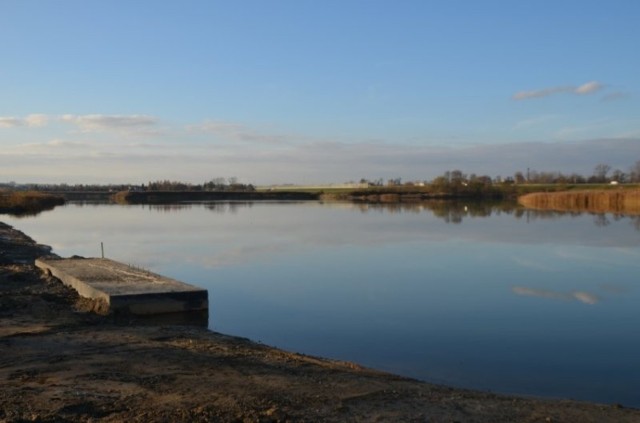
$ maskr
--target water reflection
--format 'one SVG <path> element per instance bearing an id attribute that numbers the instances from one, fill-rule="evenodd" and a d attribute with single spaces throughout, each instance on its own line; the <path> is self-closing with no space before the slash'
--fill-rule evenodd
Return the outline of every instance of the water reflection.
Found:
<path id="1" fill-rule="evenodd" d="M 46 205 L 44 206 L 40 206 L 40 208 L 36 209 L 18 211 L 4 212 L 0 211 L 0 219 L 4 215 L 19 219 L 27 219 L 36 217 L 44 213 L 54 210 L 54 208 L 60 206 L 54 205 Z"/>
<path id="2" fill-rule="evenodd" d="M 515 286 L 511 290 L 518 295 L 560 300 L 576 300 L 586 304 L 592 305 L 598 303 L 601 299 L 596 295 L 581 291 L 577 291 L 566 293 L 549 290 L 529 288 L 525 287 Z"/>
<path id="3" fill-rule="evenodd" d="M 577 398 L 639 406 L 640 338 L 634 336 L 639 316 L 640 235 L 629 227 L 630 218 L 606 214 L 607 226 L 594 226 L 594 214 L 535 211 L 499 204 L 458 203 L 364 204 L 308 202 L 298 203 L 234 203 L 181 204 L 176 207 L 140 206 L 62 207 L 33 219 L 8 221 L 40 242 L 52 245 L 58 255 L 98 256 L 103 240 L 107 256 L 122 262 L 134 263 L 158 273 L 210 290 L 210 327 L 216 331 L 242 336 L 294 351 L 347 360 L 425 380 L 503 392 Z"/>
<path id="4" fill-rule="evenodd" d="M 226 213 L 236 214 L 242 209 L 249 208 L 253 207 L 254 202 L 231 202 L 223 203 L 217 202 L 219 203 L 205 203 L 204 205 L 205 209 L 213 212 L 221 214 Z"/>
<path id="5" fill-rule="evenodd" d="M 356 203 L 352 206 L 363 213 L 373 212 L 394 214 L 409 213 L 417 214 L 427 212 L 447 223 L 460 224 L 467 218 L 487 218 L 504 214 L 511 215 L 518 220 L 522 219 L 530 222 L 538 220 L 551 219 L 575 218 L 585 215 L 593 216 L 593 222 L 595 226 L 602 227 L 608 226 L 612 219 L 616 221 L 623 220 L 628 220 L 636 230 L 640 231 L 640 216 L 592 212 L 543 210 L 527 209 L 514 202 L 494 202 L 486 201 L 480 202 L 472 201 L 468 202 L 436 200 L 414 203 Z"/>
<path id="6" fill-rule="evenodd" d="M 249 208 L 253 206 L 253 202 L 205 202 L 201 203 L 188 203 L 166 204 L 157 204 L 145 205 L 139 206 L 150 210 L 163 213 L 177 213 L 185 210 L 189 210 L 195 207 L 202 207 L 206 210 L 216 213 L 222 214 L 227 213 L 236 214 L 241 208 Z"/>
<path id="7" fill-rule="evenodd" d="M 461 223 L 464 217 L 488 217 L 495 214 L 506 213 L 510 214 L 518 209 L 518 204 L 511 202 L 494 202 L 488 201 L 482 202 L 474 201 L 466 202 L 438 200 L 429 200 L 431 201 L 400 203 L 354 203 L 354 206 L 363 213 L 367 213 L 373 211 L 393 214 L 404 213 L 417 213 L 430 212 L 435 216 L 443 219 L 448 223 Z"/>
<path id="8" fill-rule="evenodd" d="M 640 230 L 640 216 L 582 211 L 565 211 L 530 209 L 525 208 L 515 202 L 503 201 L 462 201 L 440 200 L 429 200 L 429 201 L 405 203 L 355 203 L 351 206 L 363 213 L 375 212 L 392 214 L 429 212 L 447 223 L 460 224 L 467 218 L 486 218 L 505 214 L 530 222 L 538 220 L 552 219 L 575 218 L 587 215 L 594 216 L 594 225 L 599 226 L 607 226 L 611 218 L 617 221 L 625 219 L 631 221 L 636 229 Z"/>
<path id="9" fill-rule="evenodd" d="M 191 209 L 193 205 L 189 204 L 161 204 L 157 205 L 143 205 L 142 208 L 148 208 L 149 210 L 161 213 L 175 213 Z"/>
<path id="10" fill-rule="evenodd" d="M 197 207 L 202 207 L 206 210 L 219 214 L 235 214 L 244 209 L 249 209 L 258 204 L 320 204 L 335 208 L 343 207 L 349 209 L 357 210 L 364 214 L 372 213 L 395 214 L 414 214 L 429 213 L 447 223 L 458 225 L 471 218 L 489 218 L 493 216 L 509 215 L 518 220 L 524 220 L 529 223 L 539 220 L 554 220 L 586 216 L 593 216 L 593 224 L 598 227 L 605 227 L 610 225 L 612 221 L 628 221 L 635 230 L 640 231 L 640 216 L 582 211 L 564 211 L 527 209 L 514 202 L 506 201 L 468 201 L 431 200 L 422 202 L 394 203 L 339 203 L 283 201 L 264 202 L 226 201 L 202 202 L 190 202 L 170 204 L 146 205 L 118 205 L 112 202 L 96 201 L 74 201 L 69 204 L 75 207 L 103 207 L 107 206 L 124 207 L 136 207 L 162 213 L 177 213 Z M 16 216 L 14 217 L 34 217 L 40 213 Z"/>

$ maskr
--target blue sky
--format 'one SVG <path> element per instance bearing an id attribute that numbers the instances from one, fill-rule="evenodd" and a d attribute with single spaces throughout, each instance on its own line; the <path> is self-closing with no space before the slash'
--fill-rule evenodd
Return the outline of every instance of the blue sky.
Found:
<path id="1" fill-rule="evenodd" d="M 144 182 L 161 178 L 199 182 L 222 176 L 259 184 L 340 182 L 368 178 L 430 179 L 451 168 L 471 173 L 508 176 L 521 169 L 589 173 L 602 162 L 625 171 L 640 158 L 640 55 L 636 52 L 640 37 L 640 2 L 634 1 L 294 1 L 67 1 L 0 0 L 0 181 L 39 182 Z"/>

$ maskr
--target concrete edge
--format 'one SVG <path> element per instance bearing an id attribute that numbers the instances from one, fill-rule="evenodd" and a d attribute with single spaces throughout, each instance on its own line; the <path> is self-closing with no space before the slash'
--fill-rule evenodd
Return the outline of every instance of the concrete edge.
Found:
<path id="1" fill-rule="evenodd" d="M 65 285 L 69 286 L 76 290 L 78 294 L 86 298 L 97 299 L 103 299 L 107 304 L 111 304 L 109 295 L 92 287 L 84 282 L 52 266 L 40 259 L 35 259 L 35 266 L 57 278 L 62 281 Z"/>

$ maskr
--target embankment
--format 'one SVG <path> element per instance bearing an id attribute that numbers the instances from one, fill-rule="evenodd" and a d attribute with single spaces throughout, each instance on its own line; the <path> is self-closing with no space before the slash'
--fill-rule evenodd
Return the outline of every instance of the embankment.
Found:
<path id="1" fill-rule="evenodd" d="M 282 190 L 254 191 L 124 191 L 116 193 L 112 198 L 115 202 L 122 204 L 167 204 L 185 202 L 218 201 L 346 201 L 358 203 L 414 203 L 433 200 L 453 200 L 457 199 L 478 200 L 492 200 L 510 198 L 509 192 L 498 189 L 477 190 L 469 189 L 441 190 L 433 190 L 421 187 L 385 187 L 383 188 L 312 190 L 304 191 Z"/>
<path id="2" fill-rule="evenodd" d="M 216 201 L 306 201 L 319 199 L 319 194 L 315 193 L 287 191 L 277 192 L 279 191 L 125 191 L 114 194 L 113 198 L 115 202 L 122 204 L 165 204 L 185 202 Z"/>
<path id="3" fill-rule="evenodd" d="M 640 215 L 640 189 L 621 189 L 619 190 L 594 190 L 539 193 L 533 193 L 522 196 L 518 199 L 519 203 L 525 207 L 533 209 L 546 210 L 569 211 L 581 211 L 597 213 L 608 213 Z"/>

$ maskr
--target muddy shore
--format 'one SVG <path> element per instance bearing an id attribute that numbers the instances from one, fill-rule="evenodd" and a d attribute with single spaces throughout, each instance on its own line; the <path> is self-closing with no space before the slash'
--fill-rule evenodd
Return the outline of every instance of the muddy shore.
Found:
<path id="1" fill-rule="evenodd" d="M 33 265 L 35 258 L 50 253 L 50 248 L 39 245 L 25 235 L 0 222 L 0 421 L 130 421 L 134 422 L 175 421 L 281 422 L 290 421 L 329 422 L 356 421 L 501 422 L 640 422 L 640 411 L 615 405 L 602 405 L 562 400 L 543 400 L 456 389 L 429 384 L 361 367 L 355 364 L 295 354 L 196 327 L 178 326 L 138 325 L 130 319 L 99 314 L 104 311 L 101 305 L 82 298 L 55 279 L 45 275 Z"/>

